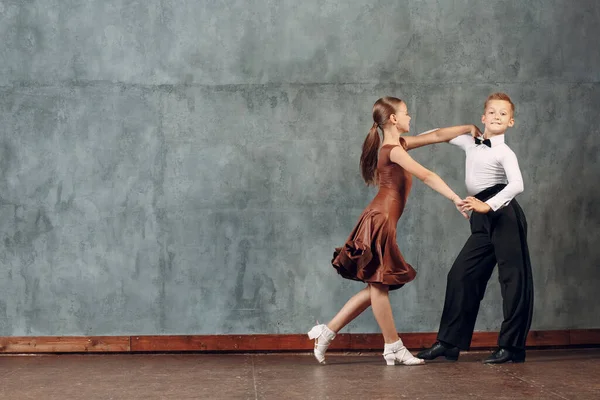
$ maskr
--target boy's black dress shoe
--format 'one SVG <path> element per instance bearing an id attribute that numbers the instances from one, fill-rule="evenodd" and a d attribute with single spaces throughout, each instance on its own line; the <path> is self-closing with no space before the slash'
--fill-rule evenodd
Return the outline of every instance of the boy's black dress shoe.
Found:
<path id="1" fill-rule="evenodd" d="M 500 348 L 482 362 L 486 364 L 498 364 L 505 363 L 511 361 L 514 363 L 521 363 L 525 361 L 525 350 L 509 350 L 505 348 Z"/>
<path id="2" fill-rule="evenodd" d="M 438 341 L 430 348 L 422 351 L 418 353 L 416 357 L 421 359 L 428 360 L 432 360 L 438 357 L 443 356 L 448 360 L 452 361 L 456 361 L 458 359 L 460 351 L 458 347 L 448 347 Z"/>

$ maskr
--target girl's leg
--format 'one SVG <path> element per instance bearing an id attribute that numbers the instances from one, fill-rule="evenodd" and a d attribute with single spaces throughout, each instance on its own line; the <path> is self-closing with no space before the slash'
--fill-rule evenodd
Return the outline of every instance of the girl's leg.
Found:
<path id="1" fill-rule="evenodd" d="M 344 327 L 368 308 L 371 304 L 371 298 L 369 286 L 360 291 L 347 301 L 347 302 L 331 321 L 327 325 L 329 329 L 336 333 L 340 331 Z"/>
<path id="2" fill-rule="evenodd" d="M 370 284 L 371 303 L 375 317 L 379 325 L 383 335 L 385 344 L 383 356 L 386 361 L 387 365 L 394 365 L 398 363 L 406 365 L 417 365 L 424 364 L 423 360 L 414 357 L 403 344 L 402 340 L 399 337 L 395 325 L 391 305 L 389 301 L 389 286 L 378 284 Z"/>
<path id="3" fill-rule="evenodd" d="M 399 337 L 395 325 L 391 305 L 389 301 L 389 290 L 388 286 L 380 284 L 370 284 L 370 297 L 374 315 L 381 330 L 386 344 L 390 344 L 398 341 Z"/>
<path id="4" fill-rule="evenodd" d="M 350 299 L 327 325 L 322 324 L 314 326 L 308 333 L 309 339 L 315 339 L 314 355 L 320 364 L 325 364 L 325 354 L 331 342 L 340 330 L 364 311 L 371 303 L 369 286 L 359 292 Z"/>

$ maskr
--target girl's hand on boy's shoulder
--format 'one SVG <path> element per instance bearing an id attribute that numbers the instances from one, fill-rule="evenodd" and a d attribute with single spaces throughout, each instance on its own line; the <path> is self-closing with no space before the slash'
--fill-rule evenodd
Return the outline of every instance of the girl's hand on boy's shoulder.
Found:
<path id="1" fill-rule="evenodd" d="M 480 130 L 476 125 L 472 125 L 471 128 L 470 133 L 473 138 L 476 138 L 484 135 L 482 133 Z"/>

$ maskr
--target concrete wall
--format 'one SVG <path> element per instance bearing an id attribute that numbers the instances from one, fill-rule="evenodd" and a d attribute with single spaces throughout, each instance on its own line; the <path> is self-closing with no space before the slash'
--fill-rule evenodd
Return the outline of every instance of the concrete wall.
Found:
<path id="1" fill-rule="evenodd" d="M 318 319 L 326 322 L 362 284 L 339 279 L 329 264 L 334 247 L 341 245 L 375 191 L 364 186 L 358 168 L 360 146 L 371 124 L 371 105 L 379 96 L 394 95 L 407 100 L 416 132 L 443 125 L 479 123 L 484 99 L 491 91 L 507 91 L 517 105 L 516 124 L 506 139 L 520 159 L 526 190 L 518 199 L 527 214 L 536 290 L 533 329 L 600 328 L 600 307 L 594 299 L 600 285 L 599 136 L 597 117 L 600 101 L 599 3 L 594 0 L 533 0 L 481 2 L 472 0 L 292 1 L 258 0 L 184 1 L 164 0 L 116 1 L 0 0 L 0 335 L 303 333 Z M 419 270 L 417 280 L 391 296 L 399 331 L 436 331 L 442 307 L 446 273 L 468 234 L 468 225 L 444 198 L 417 181 L 397 232 L 403 255 Z M 438 173 L 458 192 L 464 195 L 464 153 L 450 145 L 415 150 L 413 157 Z M 499 284 L 491 279 L 476 329 L 498 331 L 501 319 Z M 379 332 L 369 311 L 348 327 L 348 332 Z"/>

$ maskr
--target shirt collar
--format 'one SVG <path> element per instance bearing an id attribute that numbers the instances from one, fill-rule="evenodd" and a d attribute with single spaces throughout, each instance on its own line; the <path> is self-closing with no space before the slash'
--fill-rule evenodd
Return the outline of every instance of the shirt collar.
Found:
<path id="1" fill-rule="evenodd" d="M 490 138 L 490 143 L 491 141 L 492 147 L 497 146 L 505 143 L 505 135 L 503 134 L 499 135 L 497 135 Z"/>

